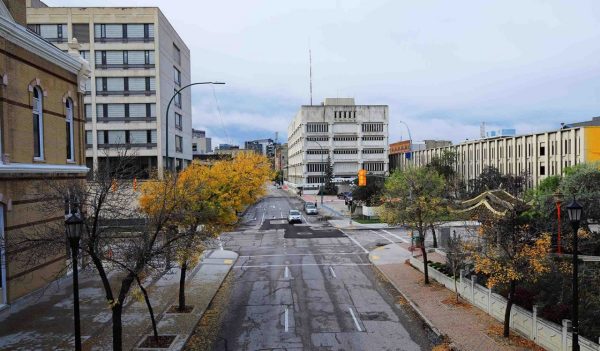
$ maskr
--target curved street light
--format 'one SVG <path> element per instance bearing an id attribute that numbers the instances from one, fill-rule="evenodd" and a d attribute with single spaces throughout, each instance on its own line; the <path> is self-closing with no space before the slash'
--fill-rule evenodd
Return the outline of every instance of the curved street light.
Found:
<path id="1" fill-rule="evenodd" d="M 401 120 L 399 122 L 405 125 L 408 132 L 409 138 L 409 140 L 412 144 L 412 138 L 411 134 L 410 129 L 407 123 Z"/>
<path id="2" fill-rule="evenodd" d="M 169 113 L 170 107 L 173 101 L 178 94 L 183 90 L 192 86 L 197 85 L 208 85 L 206 84 L 215 85 L 224 85 L 224 82 L 194 82 L 196 83 L 191 83 L 182 87 L 175 91 L 173 95 L 170 99 L 166 111 L 166 152 L 165 154 L 166 158 L 167 168 L 171 171 L 169 156 Z"/>

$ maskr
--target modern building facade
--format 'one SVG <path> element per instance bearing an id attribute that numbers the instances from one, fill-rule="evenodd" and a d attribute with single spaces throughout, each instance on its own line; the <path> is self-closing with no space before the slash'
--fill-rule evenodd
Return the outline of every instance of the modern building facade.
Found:
<path id="1" fill-rule="evenodd" d="M 54 279 L 65 268 L 68 250 L 40 256 L 34 245 L 14 247 L 24 236 L 31 237 L 52 226 L 62 227 L 67 213 L 62 211 L 53 211 L 47 207 L 49 182 L 62 186 L 61 182 L 84 181 L 88 170 L 85 164 L 83 97 L 85 82 L 90 76 L 90 68 L 87 62 L 80 57 L 78 47 L 71 46 L 68 54 L 26 29 L 25 2 L 17 0 L 2 0 L 0 7 L 0 308 L 42 287 Z"/>
<path id="2" fill-rule="evenodd" d="M 347 183 L 356 178 L 359 169 L 364 169 L 373 174 L 386 175 L 388 171 L 388 132 L 389 114 L 387 105 L 356 105 L 353 98 L 328 98 L 320 105 L 308 105 L 302 106 L 288 128 L 288 178 L 287 182 L 290 187 L 310 193 L 317 192 L 319 187 L 324 181 L 323 173 L 327 166 L 328 158 L 333 166 L 334 181 L 338 183 Z"/>
<path id="3" fill-rule="evenodd" d="M 212 153 L 212 142 L 211 138 L 206 138 L 206 131 L 200 130 L 192 129 L 192 152 L 195 159 L 197 155 L 202 155 Z"/>
<path id="4" fill-rule="evenodd" d="M 244 149 L 251 150 L 255 152 L 266 156 L 269 158 L 273 158 L 275 154 L 275 150 L 276 144 L 272 139 L 257 139 L 259 140 L 246 141 L 244 145 Z"/>
<path id="5" fill-rule="evenodd" d="M 501 174 L 510 174 L 514 175 L 527 174 L 529 178 L 529 187 L 535 186 L 547 176 L 561 175 L 567 167 L 586 162 L 592 162 L 600 160 L 600 117 L 596 117 L 592 121 L 563 125 L 561 129 L 545 132 L 511 136 L 494 137 L 476 140 L 468 140 L 455 145 L 433 148 L 417 151 L 411 151 L 411 157 L 399 157 L 399 170 L 407 167 L 427 165 L 435 155 L 440 155 L 446 150 L 456 153 L 456 170 L 468 186 L 469 180 L 477 178 L 485 168 L 492 166 L 498 169 Z"/>
<path id="6" fill-rule="evenodd" d="M 49 7 L 39 0 L 27 0 L 27 22 L 29 28 L 61 49 L 66 50 L 68 43 L 76 40 L 81 46 L 81 53 L 92 65 L 92 75 L 86 86 L 84 106 L 86 125 L 86 151 L 87 165 L 92 169 L 125 151 L 130 155 L 135 155 L 137 166 L 142 173 L 149 174 L 150 170 L 158 169 L 160 175 L 164 167 L 182 169 L 192 160 L 191 89 L 186 89 L 176 96 L 171 105 L 168 118 L 165 116 L 167 105 L 176 91 L 190 82 L 190 52 L 186 45 L 159 9 L 150 7 L 128 8 L 93 7 L 89 8 Z"/>

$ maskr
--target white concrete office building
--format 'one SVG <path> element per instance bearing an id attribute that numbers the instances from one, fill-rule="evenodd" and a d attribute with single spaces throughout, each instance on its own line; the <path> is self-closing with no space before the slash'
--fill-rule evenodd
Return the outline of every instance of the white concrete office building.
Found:
<path id="1" fill-rule="evenodd" d="M 145 173 L 155 168 L 160 172 L 167 167 L 182 169 L 192 161 L 191 90 L 187 89 L 177 96 L 171 105 L 168 120 L 165 116 L 167 105 L 176 90 L 190 82 L 190 51 L 159 9 L 151 7 L 130 8 L 92 7 L 49 7 L 39 0 L 27 0 L 27 21 L 29 29 L 66 51 L 68 43 L 76 39 L 81 46 L 81 55 L 90 62 L 93 70 L 91 78 L 86 87 L 85 105 L 86 131 L 86 164 L 91 168 L 110 161 L 121 149 L 136 156 L 137 167 Z M 167 164 L 167 146 L 169 159 Z"/>
<path id="2" fill-rule="evenodd" d="M 302 188 L 305 193 L 316 193 L 320 185 L 324 182 L 323 173 L 326 167 L 328 157 L 333 166 L 334 182 L 341 184 L 348 183 L 357 177 L 358 169 L 364 169 L 373 174 L 386 175 L 388 171 L 388 132 L 389 114 L 387 105 L 355 105 L 353 98 L 328 98 L 320 105 L 303 105 L 288 128 L 288 185 L 295 189 Z"/>

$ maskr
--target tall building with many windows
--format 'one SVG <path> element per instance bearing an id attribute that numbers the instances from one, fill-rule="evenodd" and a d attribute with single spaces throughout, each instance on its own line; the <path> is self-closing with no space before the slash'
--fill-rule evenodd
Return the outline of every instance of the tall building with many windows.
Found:
<path id="1" fill-rule="evenodd" d="M 192 160 L 191 90 L 187 89 L 176 96 L 169 111 L 169 116 L 165 117 L 167 105 L 176 90 L 190 82 L 190 52 L 186 45 L 159 9 L 150 7 L 132 8 L 121 8 L 99 7 L 89 8 L 49 7 L 39 0 L 27 0 L 27 21 L 29 29 L 65 51 L 69 42 L 77 41 L 81 47 L 81 55 L 89 61 L 93 69 L 91 78 L 86 85 L 84 108 L 86 123 L 86 159 L 88 167 L 97 168 L 98 164 L 110 162 L 110 158 L 125 150 L 130 155 L 135 155 L 137 167 L 147 174 L 156 167 L 160 172 L 167 167 L 182 169 Z"/>
<path id="2" fill-rule="evenodd" d="M 364 169 L 371 173 L 383 175 L 388 174 L 388 132 L 389 114 L 387 105 L 355 105 L 353 98 L 328 98 L 320 105 L 303 105 L 288 127 L 288 169 L 287 182 L 292 188 L 301 189 L 305 192 L 317 192 L 320 185 L 324 183 L 323 173 L 327 166 L 328 158 L 333 166 L 334 181 L 338 183 L 347 183 L 356 178 L 359 169 Z"/>

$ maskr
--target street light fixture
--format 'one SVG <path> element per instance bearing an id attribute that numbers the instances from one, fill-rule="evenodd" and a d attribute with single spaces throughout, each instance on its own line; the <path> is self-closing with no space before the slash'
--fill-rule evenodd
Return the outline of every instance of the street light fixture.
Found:
<path id="1" fill-rule="evenodd" d="M 558 228 L 557 231 L 557 251 L 559 255 L 562 253 L 561 236 L 561 205 L 563 201 L 564 197 L 563 193 L 558 189 L 553 193 L 553 197 L 556 205 L 557 213 Z"/>
<path id="2" fill-rule="evenodd" d="M 573 229 L 573 241 L 572 264 L 573 268 L 572 285 L 573 292 L 572 309 L 572 351 L 580 351 L 578 337 L 578 329 L 579 325 L 578 316 L 578 242 L 578 230 L 580 226 L 580 223 L 583 207 L 574 199 L 567 207 L 570 222 Z"/>
<path id="3" fill-rule="evenodd" d="M 79 308 L 78 274 L 78 257 L 79 243 L 81 236 L 83 225 L 83 220 L 79 211 L 76 209 L 65 221 L 65 232 L 70 244 L 72 256 L 73 286 L 74 322 L 75 344 L 75 350 L 80 351 L 81 349 L 80 315 Z"/>
<path id="4" fill-rule="evenodd" d="M 165 130 L 166 138 L 166 153 L 165 151 L 166 165 L 168 170 L 171 171 L 169 156 L 169 113 L 170 107 L 173 101 L 178 94 L 183 90 L 192 86 L 197 85 L 204 85 L 208 84 L 213 85 L 224 85 L 224 82 L 195 82 L 197 83 L 192 83 L 184 86 L 175 91 L 173 95 L 170 99 L 166 111 L 166 126 Z"/>

